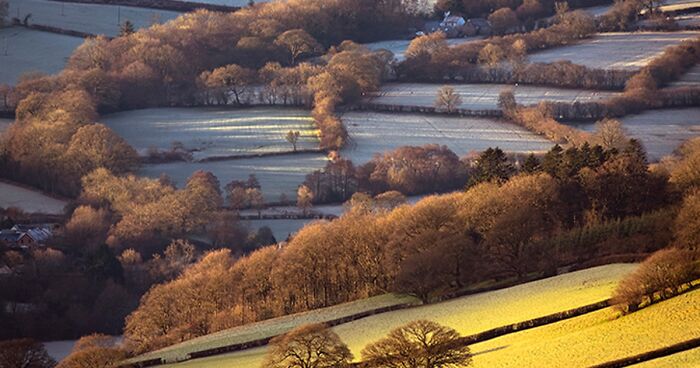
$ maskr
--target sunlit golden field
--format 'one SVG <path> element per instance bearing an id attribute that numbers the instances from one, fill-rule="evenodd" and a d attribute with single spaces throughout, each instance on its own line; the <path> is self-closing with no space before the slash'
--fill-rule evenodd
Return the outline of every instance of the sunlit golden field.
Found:
<path id="1" fill-rule="evenodd" d="M 697 368 L 700 361 L 700 348 L 696 348 L 687 351 L 681 352 L 668 356 L 651 360 L 631 366 L 635 368 Z"/>
<path id="2" fill-rule="evenodd" d="M 475 367 L 585 367 L 657 349 L 694 338 L 700 337 L 700 290 L 695 290 L 641 310 L 635 313 L 622 317 L 610 308 L 534 329 L 507 335 L 472 346 Z M 658 367 L 653 364 L 646 367 Z"/>
<path id="3" fill-rule="evenodd" d="M 604 300 L 609 297 L 618 280 L 633 269 L 636 265 L 628 264 L 618 264 L 592 268 L 495 291 L 467 296 L 435 304 L 376 315 L 333 328 L 350 347 L 356 359 L 360 359 L 360 352 L 365 345 L 381 338 L 392 329 L 417 319 L 429 319 L 454 328 L 464 335 L 472 334 L 493 328 L 551 314 Z M 171 365 L 167 367 L 234 367 L 248 368 L 259 367 L 265 353 L 265 347 L 241 352 Z"/>

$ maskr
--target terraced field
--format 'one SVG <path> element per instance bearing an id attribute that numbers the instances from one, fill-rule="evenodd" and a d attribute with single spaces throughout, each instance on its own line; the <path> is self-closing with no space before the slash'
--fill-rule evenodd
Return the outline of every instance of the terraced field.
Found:
<path id="1" fill-rule="evenodd" d="M 456 328 L 463 336 L 493 328 L 566 310 L 607 299 L 619 279 L 634 269 L 635 265 L 625 264 L 615 264 L 588 269 L 495 291 L 467 296 L 440 303 L 380 314 L 337 326 L 334 329 L 349 346 L 357 359 L 361 350 L 367 343 L 377 340 L 394 328 L 417 319 L 427 319 Z M 259 368 L 266 351 L 264 347 L 234 353 L 168 365 L 169 368 L 207 368 L 220 367 Z"/>
<path id="2" fill-rule="evenodd" d="M 567 103 L 596 101 L 610 98 L 618 94 L 614 92 L 586 90 L 565 89 L 524 85 L 484 84 L 449 84 L 462 98 L 462 103 L 459 108 L 474 110 L 498 110 L 498 96 L 502 91 L 513 90 L 518 104 L 529 105 L 537 104 L 542 101 L 567 102 Z M 371 95 L 368 100 L 372 103 L 392 105 L 433 107 L 439 90 L 444 85 L 434 84 L 395 83 L 383 85 L 379 91 Z"/>
<path id="3" fill-rule="evenodd" d="M 664 347 L 694 338 L 700 337 L 700 289 L 673 298 L 623 317 L 610 308 L 605 309 L 568 320 L 517 333 L 510 334 L 472 346 L 472 351 L 476 354 L 474 358 L 474 367 L 586 367 Z M 651 368 L 659 365 L 648 363 Z"/>
<path id="4" fill-rule="evenodd" d="M 343 115 L 342 119 L 350 135 L 350 143 L 340 153 L 356 163 L 363 163 L 368 161 L 376 154 L 407 145 L 419 146 L 427 144 L 435 144 L 446 145 L 458 155 L 462 156 L 473 151 L 481 151 L 487 148 L 497 146 L 506 151 L 517 152 L 539 152 L 548 150 L 553 144 L 544 138 L 511 123 L 483 118 L 467 118 L 433 115 L 379 113 L 372 112 L 351 112 Z"/>
<path id="5" fill-rule="evenodd" d="M 62 200 L 47 196 L 38 191 L 3 182 L 0 182 L 0 207 L 5 208 L 13 207 L 18 208 L 27 213 L 56 214 L 62 214 L 67 202 Z"/>
<path id="6" fill-rule="evenodd" d="M 318 148 L 318 132 L 308 111 L 292 109 L 272 108 L 229 109 L 211 108 L 153 108 L 121 112 L 103 117 L 102 121 L 123 138 L 144 156 L 151 147 L 161 150 L 169 150 L 176 141 L 182 143 L 186 149 L 192 151 L 195 160 L 218 156 L 223 157 L 266 153 L 293 152 L 293 146 L 284 139 L 289 130 L 300 131 L 301 135 L 298 144 L 298 150 Z"/>
<path id="7" fill-rule="evenodd" d="M 288 199 L 294 199 L 299 185 L 305 180 L 305 176 L 315 170 L 323 168 L 328 160 L 324 154 L 295 154 L 276 156 L 251 158 L 209 162 L 177 162 L 142 166 L 139 172 L 140 175 L 157 178 L 163 173 L 168 175 L 175 181 L 178 186 L 183 186 L 188 178 L 197 170 L 209 171 L 216 175 L 222 186 L 233 180 L 246 180 L 250 174 L 255 174 L 260 182 L 263 193 L 267 202 L 276 202 L 280 200 L 280 195 L 284 193 Z"/>
<path id="8" fill-rule="evenodd" d="M 72 52 L 83 42 L 82 38 L 75 37 L 45 32 L 19 27 L 0 28 L 0 84 L 15 85 L 21 75 L 28 72 L 42 72 L 48 74 L 54 74 L 61 71 Z"/>
<path id="9" fill-rule="evenodd" d="M 547 63 L 563 60 L 568 60 L 575 64 L 583 65 L 592 68 L 615 70 L 627 70 L 632 71 L 637 70 L 644 66 L 652 59 L 662 53 L 665 48 L 675 45 L 685 40 L 700 37 L 700 31 L 685 31 L 683 32 L 646 32 L 624 33 L 601 33 L 592 38 L 573 45 L 549 49 L 529 55 L 529 61 Z"/>
<path id="10" fill-rule="evenodd" d="M 143 8 L 97 4 L 86 4 L 63 2 L 58 2 L 46 0 L 8 0 L 10 17 L 15 17 L 22 20 L 30 13 L 29 23 L 97 35 L 116 36 L 119 32 L 119 26 L 127 20 L 131 21 L 136 29 L 147 27 L 155 23 L 163 23 L 175 18 L 181 14 L 177 12 Z"/>
<path id="11" fill-rule="evenodd" d="M 700 113 L 700 108 L 686 108 L 679 109 L 650 110 L 637 115 L 631 115 L 619 119 L 631 137 L 639 139 L 647 150 L 650 160 L 655 161 L 659 160 L 664 156 L 669 155 L 684 141 L 700 134 L 700 121 L 698 117 Z M 589 131 L 594 131 L 594 123 L 586 123 L 584 124 L 572 124 L 578 128 Z"/>

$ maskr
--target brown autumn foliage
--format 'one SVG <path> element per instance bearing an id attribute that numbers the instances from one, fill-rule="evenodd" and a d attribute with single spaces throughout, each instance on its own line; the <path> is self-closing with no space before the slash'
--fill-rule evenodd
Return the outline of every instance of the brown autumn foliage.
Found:
<path id="1" fill-rule="evenodd" d="M 263 364 L 265 367 L 276 368 L 299 367 L 334 368 L 342 368 L 350 366 L 353 356 L 348 347 L 342 342 L 337 334 L 322 324 L 312 324 L 299 327 L 285 334 L 273 338 L 269 343 L 270 349 Z"/>
<path id="2" fill-rule="evenodd" d="M 56 368 L 104 368 L 116 366 L 120 361 L 124 360 L 127 356 L 126 352 L 117 346 L 116 342 L 114 337 L 98 334 L 94 334 L 82 337 L 77 341 L 70 354 L 59 363 Z"/>
<path id="3" fill-rule="evenodd" d="M 468 346 L 460 342 L 460 335 L 454 329 L 440 325 L 434 322 L 425 320 L 418 320 L 393 330 L 384 338 L 365 347 L 362 351 L 362 367 L 372 368 L 435 367 L 464 367 L 469 366 L 472 360 L 472 355 Z"/>
<path id="4" fill-rule="evenodd" d="M 687 250 L 668 248 L 657 251 L 643 262 L 636 270 L 621 281 L 613 295 L 612 302 L 622 313 L 631 313 L 642 307 L 675 295 L 687 287 L 689 283 L 700 277 L 700 268 L 698 254 Z"/>
<path id="5" fill-rule="evenodd" d="M 143 299 L 140 306 L 127 320 L 125 335 L 137 353 L 219 330 L 265 319 L 337 304 L 387 292 L 405 292 L 429 301 L 442 295 L 488 279 L 514 276 L 519 277 L 555 270 L 564 259 L 548 239 L 589 224 L 586 214 L 590 211 L 599 211 L 601 237 L 576 243 L 586 248 L 566 252 L 577 255 L 579 263 L 623 249 L 607 245 L 595 248 L 613 235 L 620 241 L 637 235 L 637 231 L 611 231 L 630 224 L 611 221 L 628 216 L 638 216 L 666 205 L 665 188 L 658 189 L 659 179 L 647 171 L 643 153 L 632 143 L 629 149 L 617 154 L 585 146 L 580 150 L 555 151 L 544 158 L 540 170 L 536 164 L 532 175 L 521 174 L 502 182 L 483 182 L 464 192 L 427 197 L 414 206 L 382 207 L 368 195 L 354 194 L 347 214 L 333 221 L 312 223 L 301 230 L 283 247 L 265 247 L 237 260 L 228 252 L 220 251 L 212 253 L 171 282 L 154 287 Z M 635 252 L 634 248 L 625 248 L 624 252 Z M 590 162 L 599 156 L 599 163 Z M 650 247 L 636 250 L 646 252 Z"/>
<path id="6" fill-rule="evenodd" d="M 85 124 L 94 127 L 83 135 L 110 135 L 110 130 L 99 132 L 92 124 L 97 121 L 97 113 L 151 106 L 192 105 L 199 99 L 198 87 L 204 84 L 215 90 L 232 90 L 237 103 L 245 102 L 234 92 L 254 81 L 253 71 L 275 62 L 290 66 L 301 58 L 316 55 L 323 49 L 347 39 L 366 41 L 397 33 L 413 21 L 395 1 L 343 0 L 330 3 L 320 0 L 292 0 L 249 7 L 230 13 L 201 10 L 185 14 L 173 21 L 110 40 L 104 37 L 90 38 L 73 53 L 65 70 L 56 76 L 31 75 L 23 79 L 10 94 L 3 87 L 2 99 L 17 105 L 17 120 L 4 139 L 1 172 L 9 178 L 34 185 L 51 192 L 74 196 L 79 193 L 80 177 L 101 166 L 116 173 L 133 169 L 135 155 L 119 145 L 114 147 L 126 155 L 115 155 L 111 147 L 94 141 L 90 147 L 80 140 L 76 141 L 70 157 L 64 156 L 75 136 Z M 334 106 L 350 96 L 357 96 L 378 83 L 378 79 L 368 84 L 363 78 L 369 73 L 374 77 L 383 66 L 371 66 L 373 58 L 353 53 L 329 61 L 330 84 L 316 84 L 315 113 L 322 135 L 322 147 L 331 149 L 341 147 L 346 137 L 345 129 L 334 114 Z M 87 149 L 101 158 L 98 162 L 86 160 Z M 340 91 L 333 90 L 333 85 L 341 86 Z M 227 95 L 218 92 L 219 99 Z M 208 71 L 214 75 L 201 75 Z"/>

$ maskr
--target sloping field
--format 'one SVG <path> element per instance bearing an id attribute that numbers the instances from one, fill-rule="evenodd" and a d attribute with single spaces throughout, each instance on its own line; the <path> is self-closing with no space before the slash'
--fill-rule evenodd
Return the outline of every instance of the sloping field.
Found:
<path id="1" fill-rule="evenodd" d="M 284 139 L 289 130 L 300 131 L 301 135 L 298 144 L 298 149 L 318 149 L 318 132 L 308 111 L 294 109 L 272 108 L 230 109 L 205 108 L 154 108 L 116 113 L 103 117 L 102 121 L 122 137 L 141 154 L 145 155 L 150 147 L 168 151 L 176 141 L 182 143 L 186 149 L 193 151 L 194 160 L 217 156 L 222 157 L 278 152 L 293 152 L 293 146 Z"/>
<path id="2" fill-rule="evenodd" d="M 592 38 L 573 45 L 549 49 L 529 55 L 529 61 L 534 62 L 549 63 L 562 60 L 568 60 L 575 64 L 579 64 L 592 68 L 616 70 L 637 70 L 644 66 L 652 59 L 662 53 L 665 48 L 675 45 L 685 40 L 700 37 L 700 31 L 685 31 L 683 32 L 646 32 L 624 33 L 601 33 Z"/>
<path id="3" fill-rule="evenodd" d="M 652 110 L 636 115 L 627 116 L 620 119 L 630 137 L 639 139 L 646 149 L 650 160 L 656 161 L 667 155 L 671 154 L 681 143 L 700 134 L 700 108 L 687 108 L 683 109 L 672 109 Z M 593 123 L 572 124 L 578 128 L 592 132 L 595 128 Z"/>
<path id="4" fill-rule="evenodd" d="M 474 358 L 474 367 L 567 367 L 585 367 L 661 348 L 695 338 L 700 337 L 700 289 L 673 298 L 623 317 L 609 307 L 605 309 L 571 319 L 516 333 L 510 334 L 472 346 L 472 351 L 476 354 Z M 652 363 L 651 367 L 658 367 Z"/>
<path id="5" fill-rule="evenodd" d="M 418 302 L 415 298 L 393 294 L 387 294 L 322 309 L 277 318 L 230 329 L 187 341 L 164 349 L 143 355 L 139 359 L 163 358 L 167 361 L 184 358 L 189 352 L 198 351 L 224 346 L 243 343 L 271 337 L 282 334 L 299 326 L 311 323 L 322 323 L 378 309 Z"/>
<path id="6" fill-rule="evenodd" d="M 435 144 L 446 145 L 458 155 L 461 156 L 473 151 L 481 151 L 487 148 L 497 146 L 505 151 L 518 152 L 539 152 L 547 150 L 554 144 L 544 138 L 511 123 L 483 118 L 442 116 L 438 115 L 398 114 L 367 112 L 350 112 L 343 115 L 342 119 L 349 133 L 350 142 L 340 153 L 357 164 L 367 162 L 377 153 L 381 153 L 406 145 L 419 146 L 427 144 Z"/>
<path id="7" fill-rule="evenodd" d="M 87 4 L 49 1 L 45 0 L 8 0 L 10 17 L 16 17 L 22 20 L 30 13 L 29 24 L 34 24 L 97 35 L 116 36 L 119 32 L 119 26 L 129 19 L 136 29 L 144 28 L 156 23 L 163 23 L 175 18 L 181 14 L 177 12 L 133 7 L 96 4 Z"/>
<path id="8" fill-rule="evenodd" d="M 412 40 L 387 40 L 385 41 L 381 41 L 364 44 L 363 45 L 373 51 L 385 49 L 393 53 L 397 61 L 401 61 L 405 60 L 405 53 L 411 41 Z M 478 36 L 477 37 L 457 38 L 447 39 L 447 43 L 451 46 L 458 45 L 469 42 L 482 39 L 484 37 Z"/>
<path id="9" fill-rule="evenodd" d="M 498 110 L 498 98 L 501 91 L 512 90 L 519 104 L 528 105 L 536 104 L 542 101 L 567 102 L 566 103 L 595 101 L 610 98 L 618 94 L 614 92 L 555 88 L 524 85 L 484 84 L 461 84 L 455 85 L 449 84 L 462 97 L 462 103 L 458 108 L 474 110 Z M 371 95 L 368 101 L 378 104 L 433 107 L 439 90 L 444 85 L 436 84 L 397 83 L 384 85 L 379 91 Z"/>
<path id="10" fill-rule="evenodd" d="M 352 322 L 340 325 L 334 328 L 344 342 L 348 344 L 357 360 L 360 356 L 360 352 L 367 344 L 383 337 L 392 329 L 418 319 L 429 319 L 456 329 L 463 335 L 469 335 L 493 328 L 535 318 L 578 307 L 607 299 L 619 279 L 634 269 L 636 265 L 626 264 L 617 264 L 592 268 L 495 291 L 467 296 L 439 303 L 375 315 Z M 174 368 L 207 368 L 222 367 L 259 368 L 266 351 L 265 347 L 240 352 L 185 362 L 167 366 Z"/>
<path id="11" fill-rule="evenodd" d="M 22 73 L 33 72 L 41 72 L 49 74 L 57 73 L 63 69 L 67 60 L 74 50 L 83 42 L 82 38 L 75 37 L 45 32 L 19 27 L 11 27 L 7 28 L 0 28 L 0 49 L 0 84 L 15 85 Z M 5 51 L 5 45 L 7 45 L 7 55 Z"/>
<path id="12" fill-rule="evenodd" d="M 659 358 L 630 366 L 636 368 L 697 368 L 700 364 L 700 348 L 696 348 L 690 350 Z"/>
<path id="13" fill-rule="evenodd" d="M 289 155 L 250 158 L 209 162 L 178 162 L 150 165 L 144 165 L 139 173 L 144 176 L 157 178 L 163 173 L 168 175 L 181 187 L 185 184 L 187 179 L 197 170 L 211 171 L 219 180 L 222 187 L 233 180 L 246 180 L 250 174 L 256 174 L 267 202 L 276 202 L 280 199 L 280 195 L 284 193 L 288 199 L 294 200 L 299 185 L 303 183 L 306 175 L 325 166 L 327 159 L 324 154 L 291 154 Z"/>
<path id="14" fill-rule="evenodd" d="M 0 182 L 0 207 L 4 208 L 15 207 L 20 209 L 28 213 L 57 214 L 62 214 L 67 202 L 47 196 L 38 191 L 25 188 L 4 182 Z"/>

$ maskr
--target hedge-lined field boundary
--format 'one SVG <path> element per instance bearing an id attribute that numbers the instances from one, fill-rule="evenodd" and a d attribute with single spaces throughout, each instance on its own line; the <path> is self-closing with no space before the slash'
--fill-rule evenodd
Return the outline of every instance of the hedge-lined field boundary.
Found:
<path id="1" fill-rule="evenodd" d="M 700 338 L 693 339 L 658 349 L 608 362 L 592 366 L 591 368 L 619 368 L 667 356 L 700 347 Z"/>

